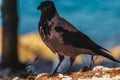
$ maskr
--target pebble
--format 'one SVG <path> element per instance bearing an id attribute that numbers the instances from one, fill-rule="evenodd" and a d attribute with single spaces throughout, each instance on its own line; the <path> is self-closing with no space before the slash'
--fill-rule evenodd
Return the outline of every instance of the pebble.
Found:
<path id="1" fill-rule="evenodd" d="M 61 80 L 73 80 L 72 77 L 68 76 L 64 76 Z"/>
<path id="2" fill-rule="evenodd" d="M 107 67 L 101 66 L 97 66 L 93 68 L 93 71 L 98 70 L 102 70 L 105 71 L 110 70 L 112 69 Z"/>
<path id="3" fill-rule="evenodd" d="M 16 77 L 11 80 L 19 80 L 21 78 L 18 77 Z"/>

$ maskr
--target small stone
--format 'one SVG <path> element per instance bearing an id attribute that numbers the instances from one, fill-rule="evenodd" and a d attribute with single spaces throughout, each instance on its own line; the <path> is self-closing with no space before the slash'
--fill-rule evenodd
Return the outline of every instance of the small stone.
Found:
<path id="1" fill-rule="evenodd" d="M 73 80 L 72 77 L 68 76 L 64 76 L 61 80 Z"/>
<path id="2" fill-rule="evenodd" d="M 96 78 L 97 77 L 101 77 L 101 74 L 99 73 L 95 73 Z"/>
<path id="3" fill-rule="evenodd" d="M 107 67 L 101 66 L 97 66 L 93 68 L 93 72 L 94 71 L 98 70 L 107 71 L 112 69 Z"/>
<path id="4" fill-rule="evenodd" d="M 59 74 L 60 79 L 61 78 L 64 77 L 63 74 Z"/>
<path id="5" fill-rule="evenodd" d="M 97 66 L 93 68 L 93 71 L 100 70 L 104 68 L 103 66 Z"/>
<path id="6" fill-rule="evenodd" d="M 11 80 L 19 80 L 21 78 L 18 77 L 16 77 Z"/>

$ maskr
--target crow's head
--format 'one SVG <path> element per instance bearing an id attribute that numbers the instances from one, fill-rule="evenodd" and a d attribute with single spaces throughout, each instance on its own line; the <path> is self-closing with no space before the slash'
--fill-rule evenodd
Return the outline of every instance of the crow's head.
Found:
<path id="1" fill-rule="evenodd" d="M 55 15 L 56 9 L 54 3 L 51 1 L 43 1 L 45 2 L 41 2 L 41 3 L 38 7 L 37 9 L 42 11 L 41 12 L 41 13 L 46 16 L 51 17 L 53 17 Z"/>

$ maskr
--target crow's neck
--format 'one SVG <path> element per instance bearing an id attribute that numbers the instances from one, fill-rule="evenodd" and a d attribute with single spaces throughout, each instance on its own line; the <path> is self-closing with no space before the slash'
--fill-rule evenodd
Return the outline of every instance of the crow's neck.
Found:
<path id="1" fill-rule="evenodd" d="M 52 22 L 52 19 L 55 17 L 59 16 L 57 12 L 54 14 L 54 16 L 49 17 L 49 18 L 42 14 L 41 16 L 40 23 L 39 27 L 41 30 L 41 34 L 45 37 L 49 36 L 50 34 L 51 28 L 54 24 L 54 22 Z M 40 28 L 40 27 L 41 27 L 42 28 Z"/>

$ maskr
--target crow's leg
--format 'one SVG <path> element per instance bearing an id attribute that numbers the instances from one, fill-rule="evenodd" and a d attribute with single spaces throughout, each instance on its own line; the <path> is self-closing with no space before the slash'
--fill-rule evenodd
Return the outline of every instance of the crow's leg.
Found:
<path id="1" fill-rule="evenodd" d="M 91 55 L 91 59 L 90 68 L 91 70 L 94 65 L 95 67 L 94 56 L 95 55 Z"/>
<path id="2" fill-rule="evenodd" d="M 57 71 L 57 70 L 59 67 L 64 58 L 64 56 L 58 55 L 59 59 L 59 62 L 57 66 L 53 72 L 52 75 L 54 75 Z"/>
<path id="3" fill-rule="evenodd" d="M 70 60 L 70 65 L 67 71 L 69 73 L 72 66 L 75 60 L 75 57 L 71 57 Z"/>

